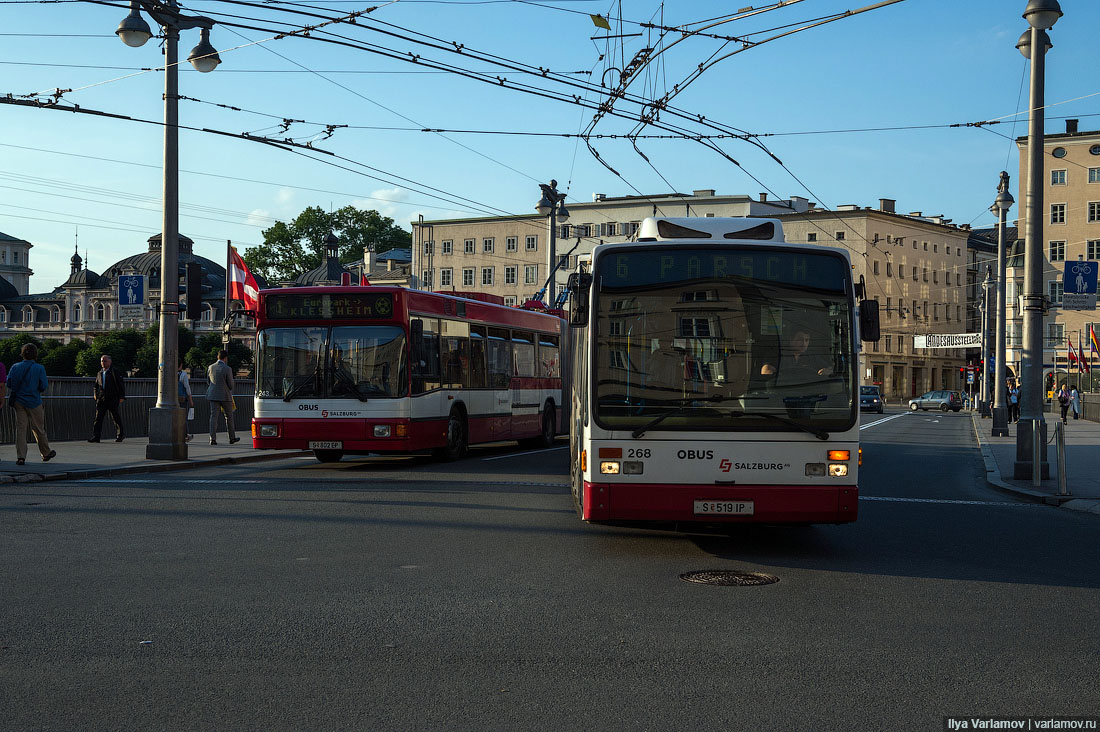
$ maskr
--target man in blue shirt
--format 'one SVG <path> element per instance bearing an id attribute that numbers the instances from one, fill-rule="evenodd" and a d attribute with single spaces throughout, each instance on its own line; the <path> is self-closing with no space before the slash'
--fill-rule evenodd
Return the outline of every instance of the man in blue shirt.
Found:
<path id="1" fill-rule="evenodd" d="M 34 344 L 28 343 L 21 348 L 22 362 L 14 365 L 8 374 L 6 382 L 10 393 L 9 398 L 16 413 L 16 435 L 17 465 L 24 465 L 27 453 L 27 428 L 33 433 L 44 463 L 56 456 L 56 452 L 50 448 L 45 429 L 44 407 L 41 396 L 47 389 L 48 381 L 44 367 L 36 362 L 38 350 Z"/>

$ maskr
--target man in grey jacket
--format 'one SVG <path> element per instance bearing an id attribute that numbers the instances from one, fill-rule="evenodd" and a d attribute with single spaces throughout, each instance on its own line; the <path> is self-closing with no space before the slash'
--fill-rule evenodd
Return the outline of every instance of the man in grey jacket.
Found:
<path id="1" fill-rule="evenodd" d="M 227 364 L 228 351 L 220 350 L 218 356 L 218 361 L 208 367 L 207 374 L 209 382 L 207 397 L 210 410 L 209 426 L 210 442 L 211 446 L 217 444 L 216 438 L 220 413 L 224 412 L 227 424 L 230 444 L 237 443 L 241 439 L 236 436 L 234 426 L 234 412 L 233 391 L 235 384 L 231 367 Z"/>

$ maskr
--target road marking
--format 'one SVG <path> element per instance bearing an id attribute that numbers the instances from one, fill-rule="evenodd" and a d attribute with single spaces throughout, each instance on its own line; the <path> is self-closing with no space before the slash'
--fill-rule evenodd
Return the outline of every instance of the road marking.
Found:
<path id="1" fill-rule="evenodd" d="M 568 449 L 569 446 L 561 446 L 557 447 L 549 448 L 539 450 L 516 453 L 512 453 L 492 457 L 482 458 L 483 461 L 488 461 L 509 458 L 546 452 L 564 449 Z"/>
<path id="2" fill-rule="evenodd" d="M 909 416 L 909 412 L 906 412 L 884 418 L 861 426 L 859 431 L 899 418 Z"/>
<path id="3" fill-rule="evenodd" d="M 1043 507 L 1042 504 L 1023 502 L 1002 502 L 967 500 L 945 499 L 909 498 L 901 497 L 864 496 L 860 496 L 858 500 L 865 501 L 898 502 L 944 504 L 965 505 L 1000 506 L 1013 507 Z"/>
<path id="4" fill-rule="evenodd" d="M 510 486 L 546 487 L 568 489 L 572 485 L 564 483 L 513 481 L 455 480 L 448 474 L 433 474 L 418 478 L 398 478 L 391 476 L 384 476 L 387 482 L 401 484 L 424 484 L 444 481 L 449 485 Z M 79 483 L 144 484 L 265 484 L 284 482 L 278 479 L 262 480 L 166 479 L 131 479 L 89 478 L 73 481 Z M 335 486 L 343 484 L 359 484 L 358 481 L 346 480 L 332 480 L 302 483 L 304 491 L 315 488 L 317 483 Z M 365 487 L 361 489 L 369 492 L 370 488 Z"/>
<path id="5" fill-rule="evenodd" d="M 81 483 L 139 484 L 174 483 L 207 484 L 259 484 L 269 482 L 264 480 L 237 480 L 215 479 L 127 479 L 102 478 L 88 478 L 75 481 Z"/>

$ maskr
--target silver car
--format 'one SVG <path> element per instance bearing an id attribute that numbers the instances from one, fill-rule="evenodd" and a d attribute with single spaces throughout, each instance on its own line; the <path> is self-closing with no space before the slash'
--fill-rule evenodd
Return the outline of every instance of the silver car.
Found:
<path id="1" fill-rule="evenodd" d="M 959 412 L 963 406 L 962 398 L 958 392 L 947 390 L 938 390 L 928 392 L 909 401 L 909 407 L 911 411 L 935 409 L 945 412 L 950 411 Z"/>

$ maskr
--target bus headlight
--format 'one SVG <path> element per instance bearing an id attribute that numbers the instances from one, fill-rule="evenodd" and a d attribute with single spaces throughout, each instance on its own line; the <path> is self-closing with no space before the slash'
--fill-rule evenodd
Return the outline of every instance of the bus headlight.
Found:
<path id="1" fill-rule="evenodd" d="M 642 461 L 624 461 L 622 464 L 622 473 L 628 475 L 643 475 L 644 465 Z"/>
<path id="2" fill-rule="evenodd" d="M 826 468 L 824 463 L 807 463 L 805 469 L 806 476 L 821 477 L 825 476 L 826 472 Z"/>
<path id="3" fill-rule="evenodd" d="M 258 427 L 259 437 L 278 437 L 278 424 L 260 424 Z"/>
<path id="4" fill-rule="evenodd" d="M 602 461 L 600 464 L 600 474 L 620 474 L 620 463 L 617 461 Z"/>
<path id="5" fill-rule="evenodd" d="M 373 430 L 373 436 L 379 438 L 388 438 L 391 434 L 391 425 L 380 425 L 374 425 Z"/>
<path id="6" fill-rule="evenodd" d="M 828 466 L 828 472 L 831 477 L 843 477 L 848 475 L 848 465 L 841 463 L 830 463 Z"/>

